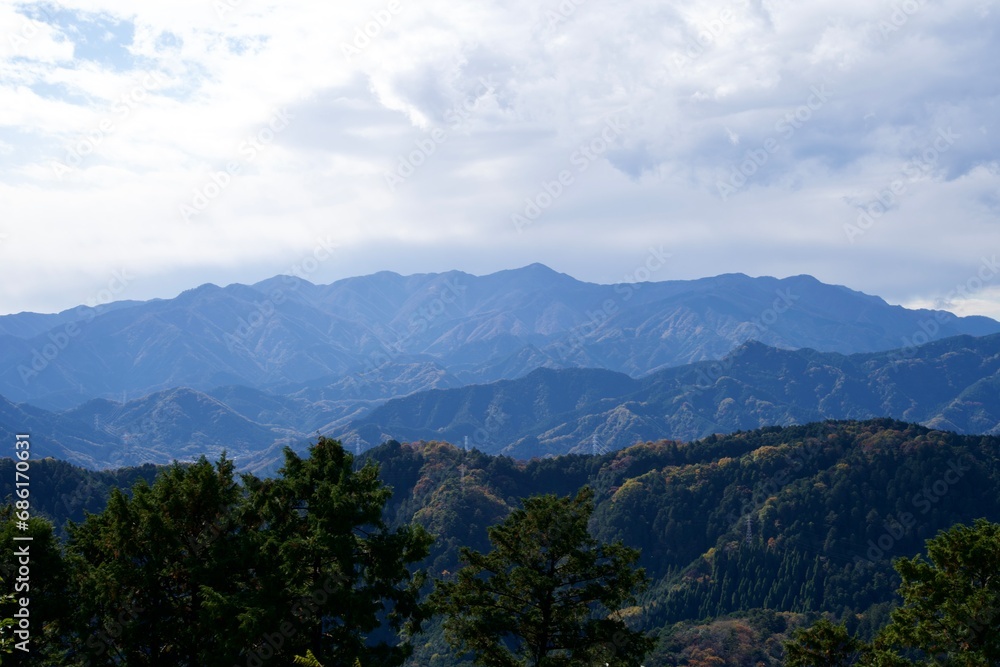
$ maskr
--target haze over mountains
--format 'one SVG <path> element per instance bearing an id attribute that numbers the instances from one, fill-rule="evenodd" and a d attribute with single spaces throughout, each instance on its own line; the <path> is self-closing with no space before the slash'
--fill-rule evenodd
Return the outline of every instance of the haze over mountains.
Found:
<path id="1" fill-rule="evenodd" d="M 263 466 L 283 443 L 299 443 L 321 431 L 364 449 L 388 437 L 464 440 L 481 449 L 524 456 L 625 446 L 642 439 L 698 437 L 707 433 L 825 418 L 899 417 L 965 432 L 995 432 L 998 422 L 996 379 L 999 339 L 1000 324 L 992 319 L 891 306 L 881 299 L 803 276 L 780 279 L 730 274 L 697 280 L 605 285 L 585 283 L 537 264 L 479 277 L 460 272 L 403 276 L 386 272 L 319 285 L 284 275 L 252 285 L 202 286 L 171 299 L 118 303 L 96 309 L 80 308 L 53 315 L 25 313 L 0 317 L 0 414 L 0 432 L 34 426 L 56 456 L 95 467 L 213 455 L 225 448 L 246 465 Z M 872 354 L 906 346 L 902 354 Z M 735 351 L 721 367 L 711 362 Z M 937 340 L 915 352 L 912 345 Z"/>

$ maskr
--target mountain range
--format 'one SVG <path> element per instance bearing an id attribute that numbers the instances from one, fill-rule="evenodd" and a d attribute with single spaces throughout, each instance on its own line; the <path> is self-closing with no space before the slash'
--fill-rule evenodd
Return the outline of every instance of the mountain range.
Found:
<path id="1" fill-rule="evenodd" d="M 538 264 L 481 277 L 459 272 L 405 276 L 386 272 L 319 285 L 286 275 L 251 285 L 202 286 L 170 299 L 118 302 L 95 308 L 81 307 L 53 315 L 22 313 L 0 318 L 0 434 L 33 428 L 43 453 L 98 468 L 216 455 L 224 449 L 253 470 L 278 462 L 282 445 L 298 446 L 318 433 L 341 437 L 359 451 L 389 439 L 447 439 L 488 451 L 527 457 L 571 451 L 604 451 L 659 437 L 689 438 L 770 424 L 790 424 L 825 418 L 898 417 L 964 432 L 995 432 L 1000 421 L 995 380 L 999 323 L 986 317 L 958 317 L 943 311 L 909 310 L 872 296 L 804 276 L 781 279 L 730 274 L 696 280 L 602 285 L 582 282 Z"/>
<path id="2" fill-rule="evenodd" d="M 435 362 L 397 358 L 381 368 L 368 397 L 344 396 L 345 377 L 328 384 L 322 379 L 269 389 L 230 384 L 201 390 L 183 386 L 154 391 L 136 398 L 93 398 L 67 409 L 50 409 L 0 398 L 0 437 L 27 430 L 36 437 L 35 452 L 97 469 L 229 453 L 244 468 L 260 471 L 274 470 L 285 444 L 297 448 L 319 433 L 339 437 L 357 452 L 387 441 L 445 440 L 487 452 L 526 458 L 572 452 L 600 453 L 659 438 L 692 440 L 712 434 L 830 419 L 898 418 L 960 433 L 1000 433 L 1000 333 L 982 336 L 961 335 L 894 350 L 848 354 L 776 347 L 754 340 L 741 343 L 725 357 L 661 369 L 638 377 L 605 368 L 534 368 L 518 377 L 468 386 Z M 940 335 L 928 322 L 944 329 L 950 319 L 938 313 L 918 313 L 917 330 Z M 950 318 L 951 326 L 987 327 L 992 320 Z M 133 304 L 110 311 L 116 316 L 142 306 Z M 885 305 L 886 312 L 913 316 L 913 312 Z M 395 392 L 403 394 L 387 400 L 378 396 Z M 858 331 L 863 328 L 853 323 L 842 328 Z"/>
<path id="3" fill-rule="evenodd" d="M 98 308 L 82 307 L 54 315 L 24 313 L 0 317 L 0 396 L 50 409 L 68 409 L 92 398 L 134 398 L 165 389 L 187 387 L 202 391 L 233 384 L 284 394 L 305 393 L 342 400 L 386 399 L 418 390 L 516 378 L 540 366 L 604 368 L 639 377 L 664 368 L 721 357 L 749 339 L 788 349 L 807 348 L 845 353 L 871 352 L 902 347 L 910 340 L 1000 333 L 1000 323 L 985 317 L 958 317 L 942 311 L 909 310 L 840 286 L 826 285 L 807 275 L 781 279 L 730 274 L 696 280 L 602 285 L 582 282 L 538 264 L 479 277 L 460 272 L 406 276 L 385 272 L 318 285 L 290 276 L 280 276 L 251 285 L 202 286 L 166 300 L 121 302 Z"/>
<path id="4" fill-rule="evenodd" d="M 387 402 L 353 424 L 342 437 L 347 444 L 360 439 L 366 448 L 390 439 L 408 441 L 437 439 L 460 444 L 467 442 L 486 453 L 501 453 L 520 458 L 570 452 L 601 453 L 659 437 L 688 441 L 711 435 L 776 425 L 791 425 L 831 419 L 867 419 L 886 416 L 958 433 L 1000 433 L 1000 334 L 978 338 L 963 336 L 930 343 L 906 355 L 901 351 L 848 355 L 803 350 L 783 350 L 755 342 L 746 343 L 719 362 L 703 362 L 660 371 L 639 379 L 602 369 L 539 369 L 520 379 L 470 387 L 422 392 Z"/>

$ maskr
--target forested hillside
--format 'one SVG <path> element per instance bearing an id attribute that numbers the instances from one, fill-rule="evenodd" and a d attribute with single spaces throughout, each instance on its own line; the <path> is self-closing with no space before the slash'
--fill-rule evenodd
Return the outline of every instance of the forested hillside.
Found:
<path id="1" fill-rule="evenodd" d="M 1000 437 L 964 436 L 884 419 L 864 422 L 823 422 L 784 428 L 773 427 L 692 442 L 654 441 L 600 456 L 578 455 L 521 461 L 464 450 L 443 442 L 385 443 L 356 460 L 346 453 L 343 465 L 357 471 L 365 460 L 378 464 L 378 479 L 393 491 L 381 511 L 388 531 L 426 531 L 434 539 L 414 566 L 433 579 L 447 580 L 460 568 L 462 546 L 485 553 L 491 546 L 486 530 L 504 519 L 528 497 L 543 494 L 569 496 L 588 486 L 595 494 L 589 532 L 599 541 L 636 548 L 650 584 L 624 615 L 631 627 L 653 633 L 659 639 L 645 665 L 714 664 L 706 656 L 737 665 L 779 664 L 790 632 L 822 614 L 846 622 L 849 630 L 868 640 L 887 622 L 900 582 L 891 560 L 923 551 L 925 541 L 957 523 L 971 524 L 978 517 L 1000 522 Z M 164 526 L 136 524 L 159 542 L 196 543 L 214 525 L 226 539 L 214 541 L 192 561 L 180 555 L 176 572 L 225 570 L 228 549 L 240 549 L 239 526 L 272 525 L 263 519 L 281 505 L 244 504 L 239 498 L 263 498 L 287 486 L 287 502 L 315 492 L 284 478 L 319 481 L 322 470 L 306 459 L 277 481 L 246 476 L 235 486 L 221 484 L 230 500 L 212 500 L 223 514 L 215 517 L 179 477 L 173 494 L 143 492 L 144 513 L 177 517 Z M 120 472 L 106 478 L 50 460 L 33 463 L 35 510 L 60 525 L 83 507 L 94 512 L 113 482 L 148 478 L 149 469 Z M 85 560 L 136 534 L 111 528 L 125 516 L 121 499 L 115 501 L 117 518 L 106 516 L 72 531 L 68 549 Z M 444 667 L 462 661 L 445 643 L 439 616 L 424 621 L 424 632 L 416 636 L 410 664 Z M 264 563 L 241 562 L 230 574 L 241 585 L 223 596 L 231 606 L 242 596 L 260 606 L 249 567 L 266 568 Z M 281 552 L 298 529 L 291 515 L 290 533 L 266 532 L 265 542 Z M 10 487 L 0 487 L 9 500 Z"/>
<path id="2" fill-rule="evenodd" d="M 33 513 L 49 518 L 53 523 L 57 533 L 65 537 L 65 527 L 69 521 L 82 522 L 87 512 L 94 513 L 103 510 L 113 489 L 129 489 L 141 479 L 150 484 L 163 468 L 149 464 L 141 466 L 100 471 L 88 470 L 57 459 L 46 458 L 31 463 L 31 498 Z M 0 499 L 9 503 L 14 499 L 15 461 L 3 457 L 0 461 Z"/>
<path id="3" fill-rule="evenodd" d="M 784 637 L 789 626 L 822 611 L 842 619 L 868 639 L 887 620 L 899 580 L 891 565 L 893 558 L 915 555 L 940 530 L 981 517 L 1000 521 L 1000 437 L 961 436 L 888 419 L 863 422 L 827 422 L 784 428 L 773 427 L 688 443 L 665 441 L 647 443 L 602 456 L 572 456 L 518 463 L 433 442 L 415 446 L 387 443 L 369 453 L 382 464 L 383 476 L 397 491 L 390 505 L 396 521 L 416 520 L 438 536 L 430 553 L 432 572 L 446 572 L 455 568 L 458 545 L 485 548 L 485 527 L 504 516 L 520 497 L 538 493 L 568 493 L 583 483 L 595 488 L 597 507 L 590 529 L 601 539 L 618 539 L 641 550 L 640 562 L 654 581 L 636 613 L 636 623 L 661 632 L 663 641 L 647 664 L 677 664 L 671 656 L 687 640 L 697 643 L 718 632 L 731 638 L 720 645 L 762 647 L 772 635 Z M 721 619 L 695 632 L 697 619 Z M 432 641 L 424 657 L 430 659 L 439 649 Z M 732 632 L 745 638 L 734 643 Z"/>
<path id="4" fill-rule="evenodd" d="M 696 440 L 707 436 L 774 425 L 802 424 L 830 419 L 865 419 L 891 417 L 965 434 L 996 434 L 1000 427 L 1000 338 L 1000 334 L 980 337 L 959 336 L 886 352 L 845 355 L 805 349 L 781 349 L 754 342 L 744 343 L 723 359 L 664 369 L 639 378 L 600 368 L 539 368 L 513 380 L 421 391 L 417 383 L 402 397 L 383 402 L 374 398 L 347 404 L 319 386 L 284 396 L 245 387 L 220 387 L 205 393 L 186 388 L 169 389 L 124 402 L 95 399 L 68 411 L 51 412 L 26 404 L 16 405 L 0 397 L 0 437 L 26 429 L 36 435 L 38 453 L 96 469 L 193 459 L 202 454 L 213 460 L 225 450 L 241 470 L 272 475 L 281 464 L 284 445 L 302 451 L 313 433 L 331 433 L 356 453 L 389 441 L 443 440 L 521 459 L 570 453 L 602 453 L 652 439 Z"/>
<path id="5" fill-rule="evenodd" d="M 342 439 L 366 446 L 380 444 L 391 436 L 398 440 L 439 439 L 469 443 L 480 449 L 517 458 L 619 449 L 654 436 L 689 441 L 715 434 L 778 425 L 802 424 L 830 419 L 865 419 L 888 417 L 924 424 L 933 428 L 971 434 L 1000 433 L 1000 335 L 979 337 L 959 336 L 913 348 L 852 355 L 781 349 L 754 342 L 743 344 L 721 360 L 702 362 L 661 370 L 638 379 L 600 369 L 538 369 L 521 378 L 482 385 L 424 391 L 386 402 L 352 423 Z"/>

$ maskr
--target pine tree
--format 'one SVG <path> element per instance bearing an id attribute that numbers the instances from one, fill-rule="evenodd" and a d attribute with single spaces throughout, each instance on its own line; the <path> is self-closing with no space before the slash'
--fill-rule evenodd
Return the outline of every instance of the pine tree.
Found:
<path id="1" fill-rule="evenodd" d="M 448 641 L 457 649 L 471 651 L 478 664 L 491 667 L 557 667 L 589 664 L 635 666 L 652 647 L 653 640 L 625 625 L 621 612 L 647 584 L 643 570 L 633 568 L 639 553 L 618 543 L 600 544 L 588 533 L 588 521 L 593 511 L 593 492 L 586 487 L 573 498 L 548 495 L 529 498 L 505 520 L 488 531 L 493 550 L 484 555 L 464 547 L 461 557 L 466 564 L 452 582 L 439 582 L 434 597 L 440 610 L 446 614 L 444 625 Z"/>
<path id="2" fill-rule="evenodd" d="M 973 526 L 957 525 L 927 541 L 928 560 L 920 556 L 913 558 L 900 558 L 893 564 L 903 579 L 899 591 L 904 603 L 892 613 L 892 621 L 885 633 L 886 637 L 903 645 L 921 650 L 934 664 L 974 667 L 1000 664 L 1000 525 L 980 518 Z"/>
<path id="3" fill-rule="evenodd" d="M 429 615 L 419 593 L 426 577 L 410 567 L 425 557 L 432 539 L 422 528 L 406 526 L 390 532 L 381 516 L 392 491 L 379 480 L 377 465 L 370 462 L 355 472 L 351 453 L 346 452 L 338 441 L 321 437 L 303 459 L 286 447 L 281 477 L 254 485 L 250 501 L 268 526 L 259 547 L 287 573 L 285 587 L 296 594 L 300 602 L 293 606 L 291 622 L 296 634 L 291 643 L 300 653 L 309 650 L 324 664 L 364 663 L 391 666 L 401 664 L 413 650 L 407 639 Z"/>
<path id="4" fill-rule="evenodd" d="M 71 525 L 67 550 L 75 581 L 77 654 L 90 664 L 175 665 L 229 664 L 266 627 L 278 620 L 270 617 L 260 626 L 247 621 L 254 609 L 243 593 L 259 589 L 256 563 L 244 540 L 245 532 L 236 522 L 235 508 L 242 502 L 242 491 L 234 476 L 233 463 L 223 457 L 216 465 L 203 459 L 191 465 L 174 465 L 163 472 L 150 487 L 143 481 L 133 487 L 131 496 L 115 489 L 104 512 L 88 516 L 81 525 Z M 220 598 L 240 601 L 232 606 L 219 605 Z"/>
<path id="5" fill-rule="evenodd" d="M 286 464 L 277 479 L 261 480 L 247 474 L 237 481 L 232 462 L 224 458 L 214 465 L 203 459 L 193 464 L 170 466 L 150 485 L 140 481 L 129 494 L 114 490 L 105 510 L 71 527 L 67 550 L 73 585 L 69 596 L 77 602 L 72 624 L 66 633 L 72 645 L 70 657 L 57 664 L 115 664 L 172 666 L 262 664 L 272 659 L 285 665 L 308 650 L 324 664 L 354 663 L 398 666 L 411 651 L 404 635 L 416 629 L 427 614 L 419 595 L 424 576 L 408 567 L 426 556 L 430 538 L 422 529 L 404 527 L 391 532 L 382 522 L 382 511 L 391 491 L 379 481 L 377 467 L 371 463 L 355 473 L 352 459 L 335 440 L 320 438 L 304 459 L 286 449 Z"/>
<path id="6" fill-rule="evenodd" d="M 847 667 L 856 663 L 861 654 L 862 644 L 850 636 L 844 625 L 836 625 L 825 619 L 821 619 L 809 628 L 797 630 L 790 641 L 785 644 L 786 656 L 785 666 L 790 667 Z"/>
<path id="7" fill-rule="evenodd" d="M 60 664 L 64 647 L 63 636 L 73 601 L 65 594 L 68 587 L 66 565 L 52 525 L 48 520 L 37 516 L 31 516 L 23 527 L 15 518 L 15 506 L 7 505 L 0 508 L 0 553 L 5 554 L 0 560 L 0 617 L 0 627 L 10 620 L 15 622 L 0 632 L 1 640 L 14 639 L 14 659 L 27 657 L 27 664 L 42 661 Z M 13 627 L 20 627 L 21 619 L 8 617 L 21 610 L 20 600 L 26 599 L 30 602 L 27 606 L 30 637 L 26 645 L 30 652 L 26 654 L 16 646 L 25 640 L 13 634 Z M 27 549 L 27 565 L 22 565 L 21 549 Z M 22 567 L 28 567 L 27 576 L 22 577 Z"/>
<path id="8" fill-rule="evenodd" d="M 899 559 L 893 564 L 903 579 L 898 591 L 903 600 L 903 604 L 892 612 L 890 624 L 868 645 L 850 636 L 843 625 L 836 626 L 824 619 L 809 628 L 798 630 L 785 646 L 787 667 L 837 667 L 857 664 L 866 667 L 909 667 L 915 664 L 955 667 L 989 667 L 1000 664 L 1000 580 L 1000 525 L 980 519 L 973 526 L 956 525 L 927 541 L 929 561 L 921 556 Z M 923 657 L 917 664 L 908 660 L 913 656 Z"/>

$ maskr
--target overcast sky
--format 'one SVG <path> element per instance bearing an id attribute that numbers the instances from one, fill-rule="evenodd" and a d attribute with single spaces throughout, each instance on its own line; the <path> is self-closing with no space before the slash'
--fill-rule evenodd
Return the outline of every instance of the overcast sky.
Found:
<path id="1" fill-rule="evenodd" d="M 317 283 L 384 270 L 411 273 L 460 269 L 477 275 L 537 262 L 592 282 L 687 279 L 732 272 L 783 277 L 805 273 L 907 305 L 942 305 L 958 313 L 1000 316 L 1000 103 L 1000 6 L 994 1 L 751 0 L 446 2 L 406 0 L 318 3 L 302 0 L 70 0 L 56 4 L 0 2 L 0 312 L 49 312 L 102 300 L 168 297 L 201 283 L 251 283 L 279 273 L 295 273 Z"/>

